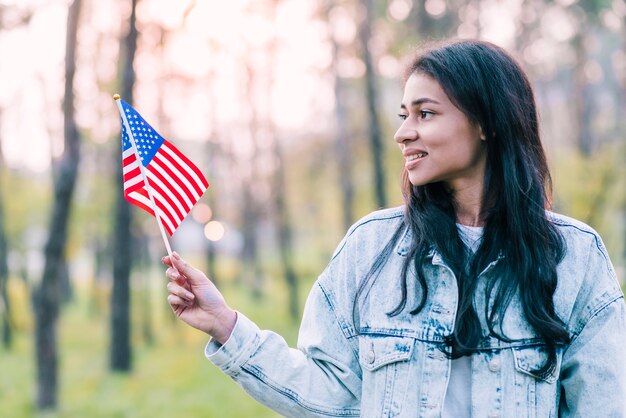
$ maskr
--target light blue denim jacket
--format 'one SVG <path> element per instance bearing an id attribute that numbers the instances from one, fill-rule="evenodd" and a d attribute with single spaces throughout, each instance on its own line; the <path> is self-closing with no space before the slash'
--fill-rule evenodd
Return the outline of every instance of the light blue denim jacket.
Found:
<path id="1" fill-rule="evenodd" d="M 353 320 L 353 306 L 357 288 L 370 269 L 373 261 L 398 228 L 403 228 L 403 207 L 374 212 L 352 226 L 311 291 L 306 304 L 298 340 L 298 349 L 289 348 L 283 338 L 270 331 L 261 330 L 240 312 L 230 339 L 223 346 L 211 340 L 205 350 L 206 357 L 235 380 L 256 400 L 283 415 L 294 417 L 440 417 L 450 372 L 450 362 L 436 346 L 453 330 L 457 300 L 456 278 L 438 253 L 432 251 L 425 272 L 430 287 L 425 308 L 417 316 L 406 313 L 391 317 L 387 315 L 398 303 L 400 295 L 398 282 L 412 234 L 405 231 L 359 310 L 357 325 Z M 572 343 L 558 350 L 557 371 L 541 380 L 531 373 L 541 365 L 547 357 L 535 333 L 524 320 L 519 300 L 514 297 L 503 319 L 503 334 L 516 341 L 509 343 L 493 338 L 471 360 L 471 417 L 626 417 L 626 313 L 623 295 L 600 237 L 587 225 L 567 217 L 550 213 L 550 217 L 564 236 L 567 247 L 566 256 L 558 267 L 558 283 L 554 298 L 557 315 L 565 322 Z M 483 286 L 494 264 L 506 262 L 504 257 L 492 262 L 477 278 Z M 485 297 L 479 292 L 476 300 L 477 312 L 484 312 Z M 408 294 L 415 294 L 410 279 Z"/>

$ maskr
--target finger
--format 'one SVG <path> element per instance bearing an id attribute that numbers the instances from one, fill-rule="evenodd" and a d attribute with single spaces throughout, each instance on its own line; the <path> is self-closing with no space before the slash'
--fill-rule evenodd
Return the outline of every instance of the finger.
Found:
<path id="1" fill-rule="evenodd" d="M 199 270 L 192 266 L 180 257 L 180 255 L 175 251 L 171 260 L 173 262 L 172 267 L 178 270 L 180 274 L 193 283 L 198 283 L 196 282 L 207 280 L 205 275 Z"/>
<path id="2" fill-rule="evenodd" d="M 193 301 L 195 297 L 195 295 L 194 294 L 183 287 L 174 282 L 169 282 L 167 285 L 167 289 L 170 294 L 173 294 L 178 296 L 182 299 L 189 301 Z"/>
<path id="3" fill-rule="evenodd" d="M 173 267 L 169 267 L 166 271 L 166 275 L 170 281 L 176 281 L 181 279 L 185 279 L 181 275 L 179 271 Z"/>
<path id="4" fill-rule="evenodd" d="M 193 303 L 180 298 L 179 296 L 173 294 L 169 294 L 167 298 L 167 301 L 171 308 L 174 312 L 179 313 L 179 312 L 182 307 L 183 311 L 186 308 L 191 307 Z"/>

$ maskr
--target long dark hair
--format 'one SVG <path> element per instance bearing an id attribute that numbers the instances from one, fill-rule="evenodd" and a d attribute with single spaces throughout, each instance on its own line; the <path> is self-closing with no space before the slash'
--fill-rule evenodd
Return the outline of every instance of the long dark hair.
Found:
<path id="1" fill-rule="evenodd" d="M 417 276 L 417 299 L 410 312 L 415 315 L 425 306 L 429 291 L 423 268 L 432 247 L 436 249 L 457 278 L 459 300 L 454 331 L 446 339 L 441 349 L 450 357 L 457 358 L 480 350 L 484 337 L 493 336 L 504 341 L 512 341 L 502 332 L 502 323 L 506 309 L 515 295 L 519 294 L 525 317 L 545 346 L 548 356 L 544 365 L 535 371 L 536 377 L 544 377 L 555 371 L 557 346 L 569 342 L 569 336 L 562 321 L 555 312 L 553 297 L 557 284 L 557 266 L 564 256 L 565 244 L 558 230 L 547 218 L 546 211 L 551 205 L 551 180 L 540 138 L 537 112 L 532 88 L 523 70 L 510 55 L 498 46 L 483 41 L 463 40 L 434 46 L 421 50 L 408 65 L 404 80 L 414 73 L 426 75 L 437 81 L 451 100 L 486 136 L 487 158 L 481 216 L 484 221 L 483 239 L 475 254 L 467 250 L 457 232 L 455 204 L 452 194 L 442 182 L 416 186 L 410 183 L 407 172 L 403 171 L 403 192 L 406 205 L 404 220 L 414 237 L 401 277 L 401 301 L 389 315 L 399 315 L 407 306 L 407 283 L 409 267 L 413 262 Z M 485 292 L 485 301 L 494 300 L 491 309 L 479 314 L 474 304 L 477 287 L 477 277 L 490 262 L 503 257 L 489 276 Z M 482 329 L 478 315 L 484 315 L 488 326 L 488 336 Z"/>

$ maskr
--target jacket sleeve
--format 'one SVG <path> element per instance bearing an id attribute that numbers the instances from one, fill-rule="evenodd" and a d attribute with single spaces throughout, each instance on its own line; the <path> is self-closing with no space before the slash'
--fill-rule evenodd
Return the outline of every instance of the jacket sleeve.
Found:
<path id="1" fill-rule="evenodd" d="M 561 396 L 559 410 L 559 417 L 590 417 L 597 416 L 621 418 L 626 416 L 626 305 L 611 263 L 601 244 L 599 248 L 593 248 L 588 265 L 587 277 L 596 285 L 582 297 L 586 302 L 581 305 L 580 314 L 576 319 L 575 331 L 570 344 L 563 353 L 561 372 Z"/>
<path id="2" fill-rule="evenodd" d="M 355 338 L 346 335 L 337 319 L 331 302 L 323 286 L 319 282 L 314 285 L 306 303 L 298 341 L 298 349 L 290 348 L 282 337 L 271 331 L 261 330 L 250 320 L 240 313 L 230 338 L 221 347 L 216 341 L 210 341 L 205 350 L 206 357 L 232 378 L 250 395 L 260 403 L 287 417 L 343 417 L 360 416 L 361 375 Z"/>

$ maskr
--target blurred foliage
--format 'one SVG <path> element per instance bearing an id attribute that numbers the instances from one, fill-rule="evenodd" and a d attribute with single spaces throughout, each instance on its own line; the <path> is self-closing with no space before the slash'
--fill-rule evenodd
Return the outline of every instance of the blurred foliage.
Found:
<path id="1" fill-rule="evenodd" d="M 151 315 L 154 326 L 158 329 L 156 345 L 151 345 L 142 340 L 139 324 L 143 313 L 138 303 L 133 303 L 133 342 L 135 346 L 135 369 L 132 376 L 109 373 L 107 363 L 108 325 L 106 309 L 94 317 L 91 305 L 93 290 L 83 284 L 78 286 L 76 299 L 64 310 L 59 322 L 60 365 L 62 370 L 59 411 L 48 413 L 35 413 L 33 407 L 33 390 L 32 377 L 34 373 L 32 338 L 30 333 L 19 332 L 14 349 L 0 354 L 0 402 L 3 418 L 23 418 L 36 416 L 43 418 L 100 418 L 169 417 L 173 416 L 196 417 L 274 417 L 278 416 L 242 394 L 241 389 L 204 358 L 203 349 L 207 339 L 205 335 L 186 326 L 173 318 L 169 309 L 163 302 L 165 296 L 164 277 L 159 271 L 145 271 L 137 274 L 146 274 L 153 278 L 148 291 L 153 303 Z M 224 291 L 233 306 L 246 311 L 247 315 L 262 326 L 277 330 L 293 345 L 295 341 L 297 326 L 289 321 L 287 315 L 277 314 L 275 306 L 285 306 L 287 294 L 282 286 L 274 284 L 270 296 L 259 303 L 229 284 Z M 9 283 L 14 302 L 13 316 L 20 329 L 33 321 L 31 311 L 26 300 L 22 281 L 14 279 Z M 99 299 L 107 299 L 106 290 L 97 290 Z M 136 289 L 131 297 L 136 301 L 143 296 Z"/>
<path id="2" fill-rule="evenodd" d="M 625 159 L 626 151 L 625 142 L 608 144 L 589 157 L 572 150 L 560 153 L 553 159 L 552 169 L 554 196 L 554 210 L 587 223 L 599 232 L 605 244 L 614 263 L 620 265 L 625 250 L 624 245 L 624 208 L 626 204 L 626 168 Z"/>

